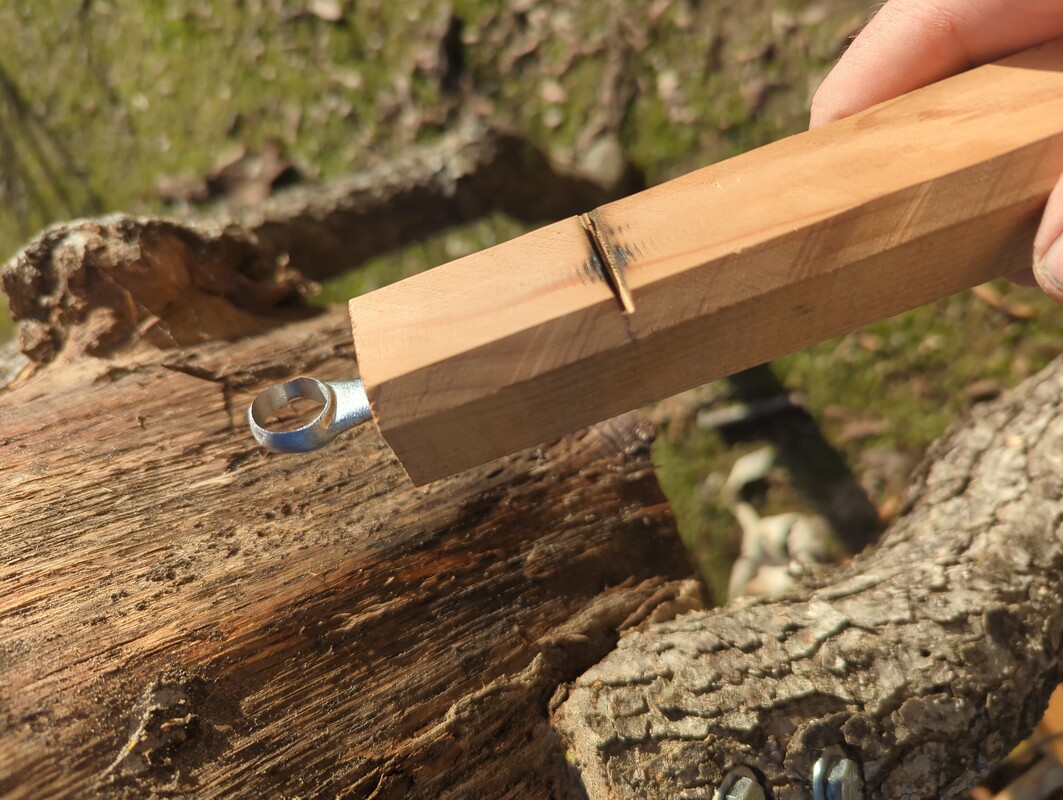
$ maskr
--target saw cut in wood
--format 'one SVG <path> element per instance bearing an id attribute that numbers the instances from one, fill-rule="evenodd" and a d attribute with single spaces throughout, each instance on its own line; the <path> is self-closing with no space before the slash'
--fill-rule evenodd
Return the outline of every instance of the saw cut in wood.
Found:
<path id="1" fill-rule="evenodd" d="M 1063 44 L 1062 39 L 947 79 L 822 128 L 790 137 L 350 300 L 350 311 L 361 386 L 310 384 L 324 410 L 309 425 L 265 439 L 275 450 L 317 447 L 347 426 L 372 417 L 412 480 L 420 485 L 494 459 L 1029 266 L 1034 232 L 1050 190 L 1063 170 Z M 294 382 L 248 414 L 260 442 L 270 430 L 266 412 L 300 393 Z M 305 438 L 312 425 L 323 435 Z"/>

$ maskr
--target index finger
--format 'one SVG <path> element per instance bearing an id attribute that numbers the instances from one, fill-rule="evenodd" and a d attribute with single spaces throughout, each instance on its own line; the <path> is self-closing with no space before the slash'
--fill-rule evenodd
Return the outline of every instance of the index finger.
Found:
<path id="1" fill-rule="evenodd" d="M 1063 3 L 1058 0 L 889 0 L 870 21 L 820 87 L 813 100 L 810 127 L 817 127 L 956 73 L 1063 35 Z"/>

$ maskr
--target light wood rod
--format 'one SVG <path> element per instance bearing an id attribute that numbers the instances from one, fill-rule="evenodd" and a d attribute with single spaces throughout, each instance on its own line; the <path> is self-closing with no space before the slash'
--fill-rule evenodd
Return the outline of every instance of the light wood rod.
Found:
<path id="1" fill-rule="evenodd" d="M 1030 265 L 1033 232 L 1052 185 L 1063 171 L 1063 39 L 942 81 L 823 128 L 790 137 L 350 300 L 357 360 L 378 425 L 413 480 L 421 484 L 562 435 L 571 430 L 755 365 Z"/>

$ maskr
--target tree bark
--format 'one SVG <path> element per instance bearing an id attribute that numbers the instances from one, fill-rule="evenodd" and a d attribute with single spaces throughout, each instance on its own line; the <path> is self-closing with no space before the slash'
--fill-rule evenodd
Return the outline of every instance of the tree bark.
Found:
<path id="1" fill-rule="evenodd" d="M 0 394 L 0 497 L 0 797 L 9 798 L 194 796 L 199 797 L 550 797 L 566 792 L 546 720 L 549 696 L 609 651 L 622 627 L 698 602 L 698 590 L 649 460 L 650 427 L 632 415 L 422 490 L 413 488 L 375 430 L 366 426 L 320 452 L 297 458 L 266 455 L 252 442 L 244 420 L 245 407 L 264 383 L 308 370 L 328 379 L 355 375 L 348 321 L 342 310 L 312 316 L 276 304 L 298 295 L 299 278 L 238 231 L 207 232 L 169 222 L 111 218 L 51 228 L 6 269 L 5 278 L 33 364 Z"/>
<path id="2" fill-rule="evenodd" d="M 590 798 L 709 798 L 727 769 L 745 763 L 764 776 L 777 798 L 809 798 L 812 764 L 826 746 L 839 745 L 861 760 L 870 798 L 956 798 L 1032 729 L 1060 677 L 1063 634 L 1063 414 L 1063 361 L 1059 361 L 934 446 L 914 484 L 905 513 L 877 547 L 843 568 L 810 576 L 804 591 L 775 601 L 743 601 L 718 610 L 693 613 L 628 635 L 608 657 L 577 680 L 553 719 Z"/>

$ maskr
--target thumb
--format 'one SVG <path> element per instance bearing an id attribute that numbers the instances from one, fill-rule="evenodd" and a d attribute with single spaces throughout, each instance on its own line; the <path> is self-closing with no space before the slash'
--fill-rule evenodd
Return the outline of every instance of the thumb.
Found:
<path id="1" fill-rule="evenodd" d="M 1058 303 L 1063 304 L 1063 178 L 1061 178 L 1050 196 L 1041 224 L 1035 238 L 1033 255 L 1034 267 L 1034 276 L 1044 292 Z"/>

